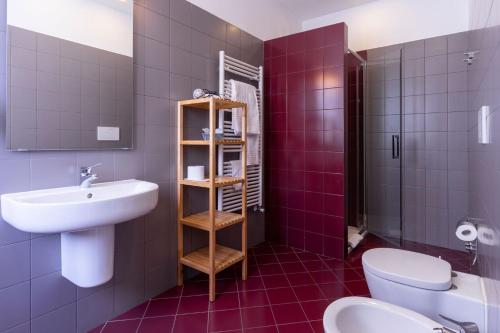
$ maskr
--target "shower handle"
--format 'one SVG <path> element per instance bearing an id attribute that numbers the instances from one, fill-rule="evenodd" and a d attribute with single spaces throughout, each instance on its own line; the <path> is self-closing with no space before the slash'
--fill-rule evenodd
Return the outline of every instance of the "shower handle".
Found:
<path id="1" fill-rule="evenodd" d="M 398 135 L 392 135 L 392 159 L 399 159 L 400 157 L 400 136 Z"/>

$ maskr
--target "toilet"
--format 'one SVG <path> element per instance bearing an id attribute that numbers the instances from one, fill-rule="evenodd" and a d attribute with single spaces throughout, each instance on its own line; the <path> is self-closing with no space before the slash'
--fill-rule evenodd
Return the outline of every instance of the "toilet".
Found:
<path id="1" fill-rule="evenodd" d="M 372 298 L 380 300 L 418 312 L 444 325 L 450 325 L 449 321 L 443 319 L 440 315 L 462 322 L 472 322 L 476 323 L 481 332 L 486 332 L 486 306 L 483 280 L 479 276 L 458 272 L 452 272 L 450 264 L 446 261 L 432 256 L 406 250 L 387 248 L 379 248 L 366 251 L 362 257 L 363 268 Z"/>

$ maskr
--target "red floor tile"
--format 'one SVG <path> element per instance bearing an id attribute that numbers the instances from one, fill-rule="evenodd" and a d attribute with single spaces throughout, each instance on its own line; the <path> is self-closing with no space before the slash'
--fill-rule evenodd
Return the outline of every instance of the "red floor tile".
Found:
<path id="1" fill-rule="evenodd" d="M 261 276 L 256 276 L 258 277 L 248 277 L 246 281 L 238 280 L 237 282 L 239 291 L 248 291 L 255 290 L 264 289 L 264 285 Z"/>
<path id="2" fill-rule="evenodd" d="M 311 261 L 306 261 L 302 262 L 308 271 L 318 271 L 329 270 L 329 267 L 321 260 L 315 260 Z"/>
<path id="3" fill-rule="evenodd" d="M 152 317 L 159 316 L 174 315 L 176 314 L 179 302 L 179 298 L 172 298 L 168 299 L 157 299 L 151 300 L 147 310 L 144 317 Z"/>
<path id="4" fill-rule="evenodd" d="M 193 313 L 204 312 L 208 311 L 209 303 L 207 296 L 203 295 L 199 296 L 192 296 L 182 297 L 179 304 L 178 309 L 178 314 L 184 314 Z"/>
<path id="5" fill-rule="evenodd" d="M 340 269 L 338 270 L 334 270 L 333 272 L 336 276 L 339 281 L 350 281 L 363 280 L 364 278 L 363 276 L 357 273 L 357 269 Z"/>
<path id="6" fill-rule="evenodd" d="M 298 262 L 299 260 L 299 259 L 295 253 L 280 253 L 282 254 L 277 254 L 276 257 L 277 257 L 279 262 L 281 263 L 294 262 Z"/>
<path id="7" fill-rule="evenodd" d="M 314 281 L 319 284 L 326 283 L 330 283 L 337 282 L 338 280 L 336 276 L 330 271 L 316 271 L 314 272 L 310 272 L 311 275 Z"/>
<path id="8" fill-rule="evenodd" d="M 247 308 L 241 309 L 241 313 L 243 325 L 244 329 L 248 328 L 270 326 L 275 325 L 273 313 L 268 305 L 264 307 L 259 307 Z"/>
<path id="9" fill-rule="evenodd" d="M 317 333 L 324 333 L 323 323 L 322 320 L 317 320 L 319 321 L 311 321 L 310 323 L 313 328 L 314 332 Z"/>
<path id="10" fill-rule="evenodd" d="M 231 310 L 210 312 L 209 317 L 209 323 L 208 327 L 210 332 L 216 332 L 238 330 L 242 330 L 242 322 L 239 308 L 236 310 Z"/>
<path id="11" fill-rule="evenodd" d="M 354 295 L 369 296 L 369 291 L 364 276 L 361 264 L 362 253 L 368 249 L 376 247 L 395 247 L 389 243 L 369 235 L 345 261 L 317 255 L 281 245 L 265 243 L 249 251 L 249 261 L 256 264 L 249 266 L 249 278 L 245 281 L 241 281 L 241 266 L 236 266 L 228 269 L 217 275 L 217 296 L 215 302 L 210 303 L 208 299 L 208 276 L 202 273 L 184 283 L 184 287 L 175 287 L 128 311 L 91 331 L 92 333 L 135 332 L 143 333 L 182 332 L 198 332 L 215 331 L 248 333 L 291 332 L 323 332 L 322 317 L 325 309 L 333 301 L 339 298 Z M 440 254 L 462 270 L 470 273 L 470 257 L 461 252 L 409 242 L 405 242 L 403 247 L 436 256 Z"/>
<path id="12" fill-rule="evenodd" d="M 349 281 L 345 282 L 346 287 L 347 287 L 354 296 L 362 296 L 369 295 L 369 290 L 366 281 L 360 280 L 362 281 Z"/>
<path id="13" fill-rule="evenodd" d="M 277 324 L 283 324 L 301 322 L 306 321 L 306 317 L 299 303 L 291 303 L 287 304 L 272 305 L 272 310 Z"/>
<path id="14" fill-rule="evenodd" d="M 208 313 L 203 313 L 201 314 L 197 314 L 177 315 L 175 321 L 174 327 L 172 331 L 173 333 L 200 332 L 206 332 L 207 329 Z"/>
<path id="15" fill-rule="evenodd" d="M 336 283 L 320 284 L 319 286 L 323 293 L 329 300 L 333 300 L 344 297 L 352 296 L 349 290 L 341 283 L 338 282 Z"/>
<path id="16" fill-rule="evenodd" d="M 208 280 L 204 280 L 206 281 L 189 281 L 184 284 L 184 288 L 182 294 L 184 296 L 209 295 L 208 294 L 209 289 Z"/>
<path id="17" fill-rule="evenodd" d="M 257 264 L 260 265 L 276 263 L 279 262 L 274 254 L 267 254 L 265 255 L 258 255 L 256 256 Z"/>
<path id="18" fill-rule="evenodd" d="M 135 307 L 113 319 L 114 320 L 136 319 L 141 319 L 144 315 L 149 302 L 145 302 L 145 303 Z"/>
<path id="19" fill-rule="evenodd" d="M 294 287 L 294 291 L 300 303 L 301 302 L 313 300 L 325 299 L 325 296 L 318 286 L 314 285 L 310 285 L 306 286 L 298 286 Z"/>
<path id="20" fill-rule="evenodd" d="M 266 289 L 278 288 L 285 287 L 289 287 L 290 285 L 288 281 L 288 280 L 284 274 L 279 274 L 281 275 L 275 275 L 263 276 L 262 278 Z"/>
<path id="21" fill-rule="evenodd" d="M 264 306 L 269 304 L 267 296 L 265 291 L 261 290 L 256 290 L 252 291 L 244 291 L 239 293 L 241 307 L 247 307 Z"/>
<path id="22" fill-rule="evenodd" d="M 278 333 L 278 329 L 277 326 L 269 326 L 265 327 L 251 328 L 245 329 L 245 333 Z"/>
<path id="23" fill-rule="evenodd" d="M 274 305 L 275 304 L 289 303 L 296 302 L 298 301 L 292 288 L 288 287 L 284 288 L 280 288 L 272 289 L 267 290 L 267 293 L 270 303 Z"/>
<path id="24" fill-rule="evenodd" d="M 166 317 L 145 318 L 141 322 L 139 327 L 137 333 L 171 333 L 174 323 L 175 316 L 166 316 Z"/>
<path id="25" fill-rule="evenodd" d="M 305 333 L 309 332 L 314 333 L 314 332 L 311 326 L 308 322 L 303 322 L 299 323 L 295 323 L 291 324 L 279 325 L 278 328 L 280 333 L 296 333 L 298 332 Z"/>
<path id="26" fill-rule="evenodd" d="M 268 264 L 264 265 L 259 265 L 259 270 L 261 275 L 270 275 L 283 274 L 283 271 L 280 264 Z M 285 267 L 282 268 L 285 269 Z"/>
<path id="27" fill-rule="evenodd" d="M 315 284 L 315 282 L 312 278 L 309 273 L 303 273 L 297 273 L 287 274 L 287 277 L 289 281 L 292 286 L 307 285 Z"/>
<path id="28" fill-rule="evenodd" d="M 103 330 L 100 332 L 105 333 L 135 333 L 140 323 L 140 320 L 135 319 L 137 320 L 130 320 L 120 321 L 108 322 L 105 326 Z"/>
<path id="29" fill-rule="evenodd" d="M 330 303 L 329 301 L 323 300 L 316 300 L 312 301 L 302 302 L 301 304 L 304 311 L 308 320 L 311 321 L 318 320 L 322 320 L 324 312 L 327 307 Z"/>
<path id="30" fill-rule="evenodd" d="M 305 272 L 306 270 L 302 264 L 301 262 L 294 262 L 290 263 L 282 263 L 281 265 L 284 271 L 288 273 L 294 273 Z"/>
<path id="31" fill-rule="evenodd" d="M 209 302 L 209 310 L 212 311 L 228 310 L 235 309 L 239 309 L 239 296 L 237 292 L 233 293 L 226 293 L 218 295 L 215 302 Z"/>

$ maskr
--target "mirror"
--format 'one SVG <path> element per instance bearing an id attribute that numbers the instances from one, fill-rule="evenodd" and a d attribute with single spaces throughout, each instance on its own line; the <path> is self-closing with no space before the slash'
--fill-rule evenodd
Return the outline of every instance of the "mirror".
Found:
<path id="1" fill-rule="evenodd" d="M 133 149 L 134 89 L 133 76 L 133 0 L 7 0 L 7 27 L 8 31 L 7 60 L 7 103 L 6 136 L 7 148 L 11 150 L 72 150 Z"/>

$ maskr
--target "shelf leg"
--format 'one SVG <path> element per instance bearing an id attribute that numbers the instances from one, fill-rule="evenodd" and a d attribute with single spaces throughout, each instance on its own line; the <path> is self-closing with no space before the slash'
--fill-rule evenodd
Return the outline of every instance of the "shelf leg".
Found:
<path id="1" fill-rule="evenodd" d="M 178 226 L 179 230 L 178 231 L 178 257 L 177 278 L 177 285 L 182 287 L 184 278 L 183 277 L 183 263 L 182 265 L 181 260 L 183 253 L 183 225 L 179 223 Z"/>
<path id="2" fill-rule="evenodd" d="M 209 272 L 210 270 L 209 279 L 209 298 L 211 302 L 215 301 L 216 293 L 216 283 L 215 260 L 215 253 L 216 235 L 216 231 L 212 229 L 209 233 L 210 240 L 209 241 L 209 253 L 210 265 Z"/>

